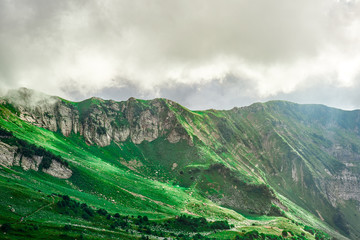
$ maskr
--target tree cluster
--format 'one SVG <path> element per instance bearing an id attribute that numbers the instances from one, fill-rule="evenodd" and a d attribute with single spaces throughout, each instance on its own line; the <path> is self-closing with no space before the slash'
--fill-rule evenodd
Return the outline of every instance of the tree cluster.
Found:
<path id="1" fill-rule="evenodd" d="M 223 230 L 230 229 L 230 225 L 229 224 L 226 220 L 224 221 L 220 221 L 208 222 L 205 218 L 201 217 L 197 218 L 189 216 L 183 215 L 180 216 L 174 219 L 168 220 L 164 223 L 164 227 L 168 229 L 175 229 L 190 232 L 201 232 L 206 231 Z"/>
<path id="2" fill-rule="evenodd" d="M 313 235 L 315 235 L 315 239 L 318 240 L 329 240 L 332 238 L 329 235 L 317 229 L 313 228 L 309 226 L 305 226 L 304 229 L 304 231 L 306 231 Z"/>

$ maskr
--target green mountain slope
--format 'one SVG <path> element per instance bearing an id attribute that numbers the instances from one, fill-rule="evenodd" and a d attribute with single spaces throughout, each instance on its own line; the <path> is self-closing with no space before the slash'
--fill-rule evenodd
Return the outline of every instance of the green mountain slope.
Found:
<path id="1" fill-rule="evenodd" d="M 22 89 L 8 93 L 0 102 L 0 176 L 1 180 L 0 219 L 5 239 L 48 238 L 131 239 L 143 237 L 157 238 L 201 239 L 198 233 L 204 238 L 227 239 L 242 238 L 255 239 L 276 238 L 312 239 L 345 238 L 356 239 L 360 237 L 360 214 L 359 210 L 360 192 L 359 178 L 360 140 L 359 133 L 360 111 L 349 112 L 316 105 L 302 105 L 277 101 L 224 111 L 213 110 L 201 111 L 191 111 L 170 100 L 160 99 L 146 101 L 132 98 L 124 102 L 109 101 L 93 98 L 80 102 L 72 102 L 56 97 L 52 97 L 26 89 Z M 148 217 L 149 221 L 142 220 L 138 215 Z"/>

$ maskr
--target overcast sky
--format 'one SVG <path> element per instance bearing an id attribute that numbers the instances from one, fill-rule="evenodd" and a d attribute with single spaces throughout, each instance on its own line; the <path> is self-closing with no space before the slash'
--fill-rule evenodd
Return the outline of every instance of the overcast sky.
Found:
<path id="1" fill-rule="evenodd" d="M 3 93 L 8 88 L 26 87 L 74 100 L 80 100 L 93 96 L 117 100 L 125 100 L 132 96 L 139 98 L 165 97 L 176 101 L 192 109 L 205 109 L 209 108 L 226 109 L 272 99 L 288 100 L 300 103 L 320 103 L 345 109 L 360 108 L 360 2 L 355 0 L 202 0 L 116 0 L 112 1 L 18 0 L 0 0 L 0 88 Z"/>

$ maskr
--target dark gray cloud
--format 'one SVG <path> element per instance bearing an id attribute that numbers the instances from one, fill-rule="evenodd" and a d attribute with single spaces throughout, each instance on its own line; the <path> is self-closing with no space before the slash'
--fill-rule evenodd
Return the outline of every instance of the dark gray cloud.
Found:
<path id="1" fill-rule="evenodd" d="M 23 86 L 77 100 L 94 95 L 105 98 L 124 100 L 131 96 L 143 98 L 164 97 L 172 99 L 192 108 L 230 108 L 275 98 L 281 98 L 302 102 L 311 99 L 315 102 L 347 108 L 353 107 L 360 108 L 360 103 L 353 89 L 358 89 L 360 60 L 360 3 L 355 0 L 296 0 L 292 1 L 276 0 L 263 1 L 257 0 L 230 0 L 225 2 L 220 0 L 170 1 L 159 0 L 143 1 L 138 0 L 88 1 L 23 0 L 13 1 L 0 1 L 0 89 Z"/>

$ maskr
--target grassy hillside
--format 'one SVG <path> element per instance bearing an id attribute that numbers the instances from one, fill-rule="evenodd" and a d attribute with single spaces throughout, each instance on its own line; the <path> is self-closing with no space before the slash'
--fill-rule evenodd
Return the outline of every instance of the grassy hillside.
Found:
<path id="1" fill-rule="evenodd" d="M 333 176 L 343 170 L 350 164 L 332 151 L 334 145 L 339 144 L 354 151 L 360 147 L 359 137 L 354 129 L 358 126 L 357 112 L 351 114 L 321 106 L 306 106 L 283 102 L 271 102 L 228 111 L 191 111 L 175 103 L 160 99 L 151 101 L 135 100 L 119 103 L 119 109 L 127 107 L 136 110 L 116 115 L 118 127 L 128 126 L 136 128 L 136 122 L 127 119 L 139 118 L 147 110 L 153 115 L 159 114 L 159 120 L 174 115 L 173 125 L 178 132 L 187 136 L 172 144 L 168 139 L 169 131 L 151 141 L 144 140 L 136 145 L 129 136 L 125 141 L 111 141 L 109 145 L 101 147 L 96 144 L 88 142 L 80 132 L 73 132 L 65 137 L 61 130 L 51 131 L 21 119 L 23 110 L 16 104 L 5 101 L 0 106 L 0 127 L 12 134 L 14 139 L 24 140 L 30 145 L 41 147 L 67 162 L 73 174 L 69 179 L 60 179 L 39 171 L 29 170 L 25 172 L 21 166 L 0 166 L 1 211 L 0 220 L 4 239 L 50 238 L 71 239 L 75 238 L 96 239 L 102 238 L 111 239 L 159 238 L 200 239 L 204 238 L 223 239 L 280 239 L 284 238 L 303 239 L 327 239 L 332 236 L 341 239 L 348 237 L 356 239 L 359 220 L 354 211 L 358 213 L 358 201 L 351 199 L 342 201 L 333 206 L 326 194 L 325 184 L 329 171 Z M 96 99 L 92 99 L 77 103 L 60 100 L 79 113 L 79 121 L 88 124 L 89 115 L 97 111 L 106 116 L 113 114 L 109 109 L 113 102 Z M 358 169 L 355 153 L 352 171 Z M 106 124 L 100 134 L 107 135 Z M 322 108 L 325 113 L 318 113 Z"/>

